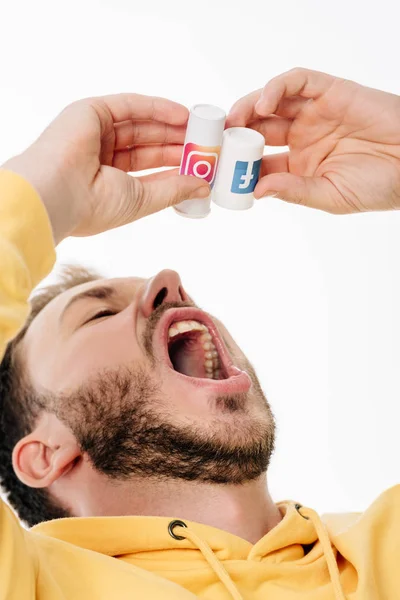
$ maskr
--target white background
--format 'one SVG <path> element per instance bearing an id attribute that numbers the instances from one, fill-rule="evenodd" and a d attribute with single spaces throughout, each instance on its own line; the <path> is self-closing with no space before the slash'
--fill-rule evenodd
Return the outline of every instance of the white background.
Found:
<path id="1" fill-rule="evenodd" d="M 380 492 L 399 481 L 400 313 L 400 215 L 396 213 L 335 217 L 267 198 L 250 211 L 235 213 L 214 207 L 211 218 L 198 221 L 182 219 L 171 210 L 132 225 L 89 239 L 69 239 L 58 247 L 59 262 L 79 262 L 101 269 L 106 276 L 150 276 L 165 267 L 176 269 L 198 304 L 223 320 L 256 367 L 279 424 L 277 450 L 270 471 L 270 487 L 274 500 L 293 498 L 320 511 L 363 510 Z M 398 30 L 399 8 L 395 0 L 369 4 L 363 0 L 313 0 L 259 1 L 245 0 L 159 1 L 111 0 L 55 2 L 41 0 L 3 3 L 0 9 L 0 163 L 28 145 L 66 104 L 82 97 L 127 91 L 166 96 L 189 106 L 198 102 L 214 103 L 228 110 L 237 98 L 262 86 L 273 76 L 297 65 L 317 69 L 400 94 Z"/>

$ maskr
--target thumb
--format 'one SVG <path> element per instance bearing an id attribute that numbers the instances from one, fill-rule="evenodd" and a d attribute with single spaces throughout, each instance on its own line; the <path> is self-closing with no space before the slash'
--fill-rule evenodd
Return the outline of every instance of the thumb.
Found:
<path id="1" fill-rule="evenodd" d="M 206 198 L 210 195 L 211 191 L 209 184 L 204 180 L 191 176 L 174 175 L 169 177 L 152 178 L 148 180 L 144 179 L 141 180 L 142 194 L 142 198 L 137 218 L 168 208 L 185 200 L 199 198 Z"/>
<path id="2" fill-rule="evenodd" d="M 116 168 L 102 165 L 91 189 L 86 204 L 82 210 L 83 217 L 71 235 L 78 236 L 89 236 L 124 225 L 178 203 L 186 199 L 199 198 L 205 198 L 210 195 L 210 185 L 205 181 L 192 176 L 183 176 L 161 173 L 140 177 L 133 177 Z"/>
<path id="3" fill-rule="evenodd" d="M 304 177 L 286 173 L 279 173 L 264 176 L 256 186 L 254 194 L 256 198 L 262 198 L 268 196 L 272 196 L 277 197 L 285 201 L 296 204 L 318 209 L 337 214 L 349 212 L 349 206 L 346 205 L 340 193 L 331 181 L 325 177 Z"/>

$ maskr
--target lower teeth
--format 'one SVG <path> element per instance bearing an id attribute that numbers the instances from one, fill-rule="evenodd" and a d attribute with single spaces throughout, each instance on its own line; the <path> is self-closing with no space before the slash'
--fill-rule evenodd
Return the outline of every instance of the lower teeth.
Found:
<path id="1" fill-rule="evenodd" d="M 206 378 L 213 379 L 219 379 L 220 377 L 220 375 L 219 362 L 218 365 L 214 366 L 214 368 L 207 368 L 206 366 Z"/>
<path id="2" fill-rule="evenodd" d="M 206 378 L 211 379 L 220 379 L 220 367 L 219 356 L 216 348 L 213 342 L 210 333 L 207 331 L 202 334 L 200 338 L 203 346 L 205 359 L 205 368 Z"/>

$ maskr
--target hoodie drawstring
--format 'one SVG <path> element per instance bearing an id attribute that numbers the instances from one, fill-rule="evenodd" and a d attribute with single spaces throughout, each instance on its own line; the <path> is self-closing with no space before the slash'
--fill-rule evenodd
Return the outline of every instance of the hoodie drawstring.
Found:
<path id="1" fill-rule="evenodd" d="M 169 532 L 172 537 L 178 540 L 187 539 L 196 547 L 200 550 L 205 559 L 228 591 L 234 600 L 243 600 L 243 598 L 230 576 L 222 564 L 217 558 L 208 544 L 204 541 L 186 525 L 183 521 L 176 520 L 169 523 Z M 317 536 L 321 544 L 326 561 L 335 596 L 335 600 L 346 600 L 341 583 L 339 571 L 328 533 L 325 526 L 316 512 L 309 508 L 303 507 L 296 503 L 295 507 L 300 516 L 311 521 L 316 531 Z M 175 532 L 179 529 L 179 534 Z"/>
<path id="2" fill-rule="evenodd" d="M 169 530 L 171 535 L 177 539 L 187 539 L 192 542 L 193 545 L 198 548 L 210 566 L 223 584 L 234 600 L 244 600 L 242 596 L 226 570 L 222 564 L 217 558 L 209 545 L 190 529 L 181 521 L 175 521 L 170 523 Z M 174 533 L 179 530 L 179 535 Z"/>
<path id="3" fill-rule="evenodd" d="M 323 550 L 332 584 L 336 600 L 346 600 L 341 583 L 339 570 L 326 527 L 323 523 L 318 514 L 313 510 L 302 506 L 296 503 L 295 507 L 297 511 L 302 517 L 311 521 L 315 529 Z"/>

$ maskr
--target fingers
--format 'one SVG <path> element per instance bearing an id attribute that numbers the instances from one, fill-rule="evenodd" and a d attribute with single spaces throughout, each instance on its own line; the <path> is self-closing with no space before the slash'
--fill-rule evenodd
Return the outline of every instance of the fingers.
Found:
<path id="1" fill-rule="evenodd" d="M 284 173 L 289 171 L 289 152 L 284 152 L 276 154 L 263 156 L 260 173 L 261 178 L 273 173 Z"/>
<path id="2" fill-rule="evenodd" d="M 115 149 L 118 150 L 126 149 L 134 145 L 159 144 L 183 144 L 185 137 L 186 127 L 183 125 L 172 125 L 155 121 L 135 121 L 129 120 L 115 125 Z"/>
<path id="3" fill-rule="evenodd" d="M 138 120 L 157 121 L 174 125 L 183 125 L 188 121 L 189 111 L 185 106 L 167 99 L 137 94 L 127 94 L 110 95 L 92 99 L 91 103 L 95 108 L 105 106 L 112 116 L 114 123 L 117 123 L 132 120 Z"/>
<path id="4" fill-rule="evenodd" d="M 250 122 L 273 114 L 294 120 L 310 99 L 316 99 L 328 90 L 334 81 L 334 77 L 320 72 L 298 68 L 287 72 L 274 78 L 262 89 L 255 91 L 236 102 L 233 106 L 228 116 L 228 126 L 245 126 Z"/>
<path id="5" fill-rule="evenodd" d="M 272 79 L 264 88 L 255 106 L 255 111 L 261 116 L 267 116 L 275 113 L 283 99 L 298 96 L 305 99 L 316 99 L 327 91 L 335 80 L 333 76 L 319 72 L 301 68 L 297 68 Z"/>
<path id="6" fill-rule="evenodd" d="M 126 172 L 133 172 L 166 166 L 179 166 L 182 154 L 182 146 L 171 144 L 162 144 L 158 145 L 138 146 L 124 151 L 119 151 L 114 154 L 112 166 Z"/>
<path id="7" fill-rule="evenodd" d="M 280 117 L 290 120 L 294 120 L 307 105 L 309 103 L 309 99 L 305 99 L 297 96 L 292 98 L 283 98 L 277 108 L 274 115 L 260 119 L 260 116 L 256 110 L 255 105 L 251 111 L 247 111 L 246 102 L 244 104 L 245 113 L 242 116 L 240 102 L 232 109 L 227 121 L 229 127 L 240 126 L 251 126 L 255 122 L 263 121 L 267 118 Z"/>
<path id="8" fill-rule="evenodd" d="M 245 126 L 249 123 L 258 119 L 259 119 L 259 114 L 255 111 L 255 106 L 261 96 L 262 89 L 259 89 L 245 96 L 236 102 L 232 107 L 227 117 L 226 126 L 229 127 L 236 127 Z"/>
<path id="9" fill-rule="evenodd" d="M 294 121 L 276 116 L 271 116 L 263 119 L 259 119 L 249 124 L 248 127 L 261 133 L 265 137 L 266 145 L 273 146 L 284 146 L 288 145 L 288 138 L 291 127 Z"/>
<path id="10" fill-rule="evenodd" d="M 280 101 L 278 106 L 275 112 L 276 115 L 290 119 L 295 119 L 299 114 L 307 105 L 311 100 L 307 98 L 303 98 L 299 96 L 295 96 L 290 98 L 284 98 Z"/>
<path id="11" fill-rule="evenodd" d="M 261 179 L 257 185 L 254 193 L 256 198 L 260 198 L 266 196 L 275 196 L 288 202 L 322 210 L 332 213 L 338 214 L 350 212 L 350 206 L 345 204 L 340 193 L 330 180 L 324 177 L 305 177 L 297 176 L 287 173 L 277 173 L 268 175 Z"/>

